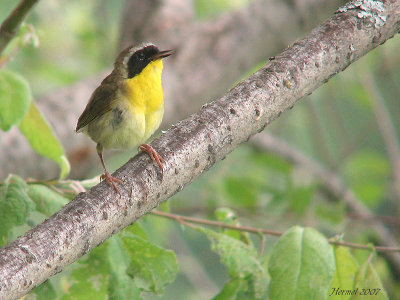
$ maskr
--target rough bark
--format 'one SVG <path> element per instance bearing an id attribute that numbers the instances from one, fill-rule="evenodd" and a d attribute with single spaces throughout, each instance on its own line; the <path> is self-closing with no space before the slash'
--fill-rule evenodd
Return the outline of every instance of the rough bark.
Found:
<path id="1" fill-rule="evenodd" d="M 289 43 L 326 18 L 344 0 L 302 0 L 292 1 L 270 0 L 256 0 L 238 10 L 231 11 L 211 20 L 196 20 L 191 1 L 163 0 L 142 1 L 134 0 L 126 2 L 122 25 L 123 31 L 121 41 L 122 47 L 132 43 L 140 43 L 144 41 L 152 41 L 161 47 L 175 50 L 175 55 L 165 60 L 164 76 L 165 100 L 166 106 L 163 127 L 186 117 L 197 110 L 204 102 L 221 95 L 245 72 L 252 68 L 257 64 L 285 48 Z M 65 148 L 71 163 L 71 178 L 83 177 L 90 167 L 99 163 L 94 143 L 84 135 L 76 135 L 73 129 L 91 94 L 107 73 L 72 86 L 55 91 L 39 99 L 37 104 L 52 125 Z M 56 178 L 58 170 L 56 164 L 36 154 L 17 130 L 13 128 L 10 133 L 2 134 L 0 145 L 0 159 L 2 166 L 0 173 L 0 180 L 10 173 L 15 173 L 24 177 L 45 178 Z"/>
<path id="2" fill-rule="evenodd" d="M 182 189 L 197 177 L 227 155 L 240 144 L 262 130 L 283 112 L 356 60 L 397 33 L 400 28 L 400 1 L 387 1 L 384 3 L 375 1 L 373 7 L 349 5 L 313 31 L 303 39 L 297 42 L 276 57 L 253 75 L 241 82 L 222 97 L 202 107 L 200 111 L 173 126 L 151 144 L 164 158 L 167 163 L 163 176 L 146 154 L 139 154 L 115 172 L 114 176 L 124 180 L 120 197 L 105 183 L 101 183 L 86 193 L 82 193 L 58 212 L 4 248 L 0 250 L 0 298 L 14 299 L 22 296 L 51 276 L 58 272 L 115 233 L 127 226 Z"/>

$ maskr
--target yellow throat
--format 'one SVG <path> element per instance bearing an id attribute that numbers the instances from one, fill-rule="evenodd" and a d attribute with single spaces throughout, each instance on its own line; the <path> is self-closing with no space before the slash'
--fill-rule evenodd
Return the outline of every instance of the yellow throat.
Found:
<path id="1" fill-rule="evenodd" d="M 163 93 L 161 75 L 162 77 L 163 64 L 162 59 L 151 62 L 137 75 L 132 78 L 125 80 L 123 94 L 129 102 L 130 109 L 135 110 L 139 110 L 146 115 L 160 109 L 163 105 Z"/>
<path id="2" fill-rule="evenodd" d="M 103 176 L 104 180 L 119 193 L 116 183 L 122 184 L 122 180 L 114 177 L 108 172 L 103 159 L 103 148 L 125 149 L 140 146 L 140 150 L 149 154 L 151 159 L 158 164 L 162 172 L 165 161 L 150 145 L 145 144 L 146 140 L 157 130 L 161 123 L 164 111 L 163 100 L 163 92 L 161 78 L 163 66 L 162 59 L 171 55 L 173 50 L 160 51 L 154 44 L 146 43 L 137 47 L 129 46 L 120 53 L 116 59 L 113 70 L 95 90 L 79 119 L 76 128 L 76 132 L 83 132 L 97 143 L 96 149 L 105 172 Z"/>

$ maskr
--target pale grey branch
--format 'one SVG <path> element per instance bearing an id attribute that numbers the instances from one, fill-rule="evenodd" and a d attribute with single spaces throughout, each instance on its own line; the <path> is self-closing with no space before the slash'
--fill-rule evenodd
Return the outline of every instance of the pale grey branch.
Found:
<path id="1" fill-rule="evenodd" d="M 186 117 L 197 110 L 206 101 L 221 95 L 241 76 L 255 65 L 284 49 L 289 43 L 324 20 L 344 0 L 300 0 L 296 1 L 264 0 L 251 1 L 249 5 L 222 15 L 211 20 L 196 20 L 193 9 L 193 3 L 189 1 L 171 0 L 153 0 L 149 1 L 131 0 L 126 2 L 124 18 L 122 24 L 122 48 L 128 44 L 152 41 L 162 48 L 175 50 L 175 55 L 167 59 L 163 77 L 165 90 L 165 114 L 162 128 Z M 38 105 L 52 125 L 65 148 L 71 163 L 71 174 L 73 178 L 85 176 L 88 168 L 99 163 L 93 142 L 83 135 L 76 135 L 73 129 L 91 94 L 107 73 L 103 73 L 99 77 L 86 80 L 70 87 L 57 90 L 37 100 Z M 15 173 L 24 177 L 45 178 L 57 177 L 58 171 L 56 164 L 36 154 L 21 136 L 15 127 L 11 132 L 2 135 L 0 145 L 0 159 L 2 166 L 0 173 L 0 180 L 10 173 Z"/>
<path id="2" fill-rule="evenodd" d="M 167 162 L 163 176 L 146 154 L 139 154 L 115 172 L 114 176 L 124 180 L 124 185 L 119 188 L 123 196 L 119 197 L 106 183 L 101 183 L 86 193 L 82 193 L 57 213 L 4 248 L 0 250 L 0 298 L 13 299 L 20 297 L 80 257 L 112 235 L 130 224 L 179 191 L 253 135 L 261 131 L 283 112 L 356 60 L 397 33 L 400 28 L 400 1 L 381 3 L 382 7 L 367 12 L 361 7 L 354 7 L 337 14 L 283 52 L 250 77 L 241 82 L 222 97 L 202 107 L 200 111 L 175 125 L 151 144 Z"/>

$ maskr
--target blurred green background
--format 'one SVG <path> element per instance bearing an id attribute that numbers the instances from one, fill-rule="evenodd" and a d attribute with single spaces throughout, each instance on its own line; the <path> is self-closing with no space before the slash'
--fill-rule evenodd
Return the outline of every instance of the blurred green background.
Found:
<path id="1" fill-rule="evenodd" d="M 375 214 L 399 218 L 399 195 L 395 193 L 392 171 L 393 164 L 377 121 L 374 97 L 380 97 L 388 112 L 386 120 L 397 130 L 392 142 L 399 143 L 400 113 L 399 93 L 400 73 L 400 42 L 397 36 L 364 57 L 331 80 L 267 127 L 266 131 L 275 135 L 340 177 L 354 194 Z M 226 206 L 235 212 L 240 223 L 250 226 L 284 231 L 295 224 L 314 227 L 329 237 L 343 232 L 347 241 L 364 244 L 371 242 L 370 235 L 371 220 L 362 220 L 348 216 L 345 203 L 328 192 L 322 182 L 307 168 L 296 165 L 284 158 L 261 149 L 253 145 L 250 140 L 166 203 L 162 208 L 175 213 L 210 219 L 216 219 L 215 210 Z M 39 97 L 56 88 L 67 86 L 98 74 L 111 66 L 118 49 L 120 34 L 120 19 L 124 1 L 120 0 L 111 1 L 79 0 L 61 1 L 40 1 L 26 21 L 32 25 L 39 40 L 39 47 L 28 46 L 20 50 L 7 67 L 21 73 L 29 80 L 35 98 Z M 148 295 L 145 299 L 206 299 L 216 294 L 228 278 L 225 267 L 219 262 L 219 256 L 211 251 L 206 237 L 199 232 L 153 215 L 148 215 L 140 220 L 153 242 L 176 252 L 180 267 L 179 275 L 173 284 L 168 286 L 163 297 Z M 248 1 L 216 1 L 196 0 L 194 6 L 199 19 L 215 18 L 229 9 L 238 9 Z M 393 277 L 385 260 L 379 255 L 375 260 L 375 265 L 386 288 L 391 295 L 400 295 L 399 279 Z M 69 288 L 68 275 L 75 266 L 70 266 L 68 270 L 51 279 L 61 291 Z M 110 158 L 107 162 L 111 169 L 116 169 L 131 157 L 133 153 L 123 153 Z M 4 19 L 15 5 L 16 1 L 0 0 L 0 20 Z M 266 260 L 276 238 L 266 236 L 265 245 Z M 369 252 L 356 250 L 352 253 L 362 262 Z M 386 224 L 398 239 L 399 233 L 399 224 Z M 87 178 L 101 173 L 100 163 L 94 170 L 88 170 Z M 259 245 L 260 237 L 253 235 L 254 244 Z"/>

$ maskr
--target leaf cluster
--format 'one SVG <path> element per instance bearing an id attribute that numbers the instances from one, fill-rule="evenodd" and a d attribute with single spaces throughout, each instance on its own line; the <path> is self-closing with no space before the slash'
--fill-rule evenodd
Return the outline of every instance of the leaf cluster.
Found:
<path id="1" fill-rule="evenodd" d="M 304 168 L 299 167 L 278 155 L 259 151 L 251 147 L 242 147 L 172 200 L 168 210 L 198 213 L 231 225 L 240 225 L 239 221 L 262 227 L 273 226 L 284 230 L 285 234 L 277 240 L 258 238 L 247 233 L 229 229 L 212 230 L 203 226 L 190 225 L 194 230 L 172 232 L 168 226 L 156 228 L 154 217 L 147 217 L 126 229 L 86 255 L 62 273 L 36 288 L 30 296 L 42 299 L 152 299 L 153 295 L 163 295 L 172 299 L 196 297 L 191 292 L 178 294 L 182 285 L 190 285 L 183 255 L 170 250 L 175 239 L 170 233 L 179 234 L 185 242 L 192 236 L 199 240 L 189 242 L 190 246 L 203 254 L 197 261 L 204 265 L 207 259 L 213 266 L 207 273 L 219 289 L 212 295 L 216 299 L 389 299 L 381 280 L 389 287 L 392 280 L 388 274 L 388 267 L 379 256 L 373 260 L 374 253 L 351 251 L 347 248 L 331 246 L 326 237 L 342 231 L 362 244 L 370 241 L 370 229 L 349 225 L 345 203 L 325 189 L 323 183 Z M 345 76 L 332 80 L 326 89 L 313 96 L 315 102 L 302 105 L 272 126 L 271 131 L 282 135 L 301 150 L 334 167 L 351 189 L 368 207 L 384 209 L 390 195 L 388 184 L 391 166 L 388 158 L 378 146 L 381 136 L 371 128 L 371 113 L 370 96 L 360 87 L 360 83 Z M 74 197 L 76 193 L 92 186 L 95 182 L 60 180 L 37 182 L 11 174 L 0 185 L 0 246 L 4 246 L 28 229 L 54 213 Z M 68 175 L 69 166 L 63 147 L 35 103 L 28 80 L 19 72 L 4 68 L 0 72 L 0 129 L 5 132 L 14 128 L 19 130 L 37 153 L 59 164 L 61 179 Z M 6 54 L 0 57 L 0 64 L 4 66 L 13 50 L 28 44 L 38 45 L 38 40 L 31 27 L 23 25 Z M 98 42 L 91 26 L 78 26 L 83 15 L 77 15 L 75 22 L 78 35 L 85 38 L 89 50 L 85 55 L 90 56 Z M 209 9 L 207 1 L 196 1 L 199 18 L 214 16 L 219 10 Z M 218 1 L 222 12 L 228 6 L 236 7 L 245 1 Z M 381 82 L 387 96 L 399 94 L 394 85 Z M 45 66 L 41 72 L 55 74 L 69 83 L 69 74 L 50 71 Z M 360 295 L 363 289 L 377 290 L 377 295 Z M 337 115 L 347 121 L 342 122 L 332 118 L 330 111 L 338 111 Z M 359 291 L 357 295 L 340 294 L 337 289 L 344 291 Z M 356 138 L 369 147 L 357 149 Z M 377 54 L 370 59 L 372 67 L 381 56 Z M 223 279 L 216 280 L 214 272 L 225 273 Z M 333 105 L 319 99 L 332 99 Z M 214 253 L 219 257 L 219 261 L 211 259 Z M 397 108 L 393 103 L 389 103 L 394 112 Z M 312 228 L 294 224 L 309 224 Z M 322 124 L 316 115 L 325 120 Z"/>

